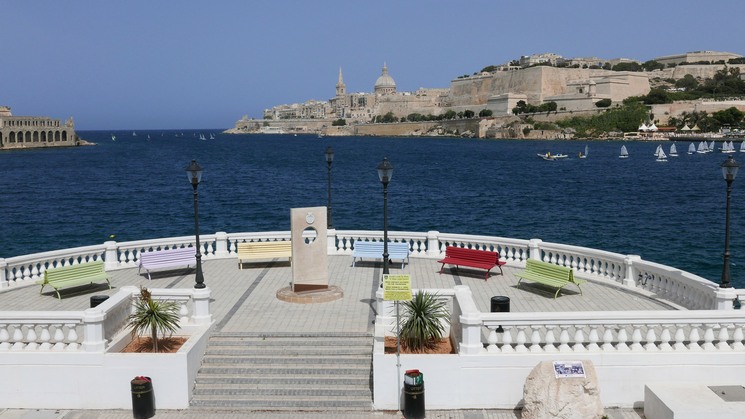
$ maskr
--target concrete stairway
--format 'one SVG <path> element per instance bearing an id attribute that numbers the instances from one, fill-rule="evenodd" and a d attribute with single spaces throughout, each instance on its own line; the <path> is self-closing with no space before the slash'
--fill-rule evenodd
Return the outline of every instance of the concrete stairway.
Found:
<path id="1" fill-rule="evenodd" d="M 192 408 L 206 407 L 239 410 L 322 411 L 337 410 L 363 410 L 368 411 L 372 409 L 372 336 L 364 334 L 332 333 L 322 335 L 312 334 L 300 334 L 214 333 L 210 339 L 203 362 L 198 374 L 191 404 Z"/>

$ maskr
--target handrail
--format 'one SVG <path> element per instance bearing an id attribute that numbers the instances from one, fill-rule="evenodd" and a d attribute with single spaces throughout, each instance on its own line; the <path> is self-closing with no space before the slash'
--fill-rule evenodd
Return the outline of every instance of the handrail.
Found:
<path id="1" fill-rule="evenodd" d="M 441 258 L 447 246 L 457 246 L 498 252 L 500 259 L 506 261 L 508 266 L 523 267 L 528 257 L 573 268 L 578 276 L 584 279 L 613 282 L 624 287 L 643 290 L 660 296 L 686 309 L 731 309 L 738 295 L 745 295 L 744 290 L 718 288 L 717 284 L 694 274 L 673 267 L 642 260 L 638 255 L 626 255 L 595 249 L 532 239 L 528 240 L 490 236 L 443 233 L 436 231 L 420 232 L 392 231 L 388 233 L 389 241 L 408 243 L 412 258 Z M 11 286 L 33 285 L 49 266 L 84 263 L 104 259 L 107 271 L 136 267 L 141 251 L 196 246 L 193 235 L 126 242 L 107 241 L 103 244 L 24 255 L 0 260 L 0 291 Z M 218 233 L 204 235 L 200 243 L 203 260 L 237 257 L 237 243 L 257 241 L 282 241 L 292 239 L 289 231 Z M 382 241 L 384 232 L 373 230 L 332 230 L 328 231 L 328 255 L 351 255 L 355 240 Z"/>

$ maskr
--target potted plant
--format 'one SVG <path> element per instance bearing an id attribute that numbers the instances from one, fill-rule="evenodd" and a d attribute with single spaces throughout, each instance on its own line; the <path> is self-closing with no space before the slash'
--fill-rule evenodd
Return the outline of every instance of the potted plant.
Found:
<path id="1" fill-rule="evenodd" d="M 141 286 L 140 295 L 135 304 L 134 313 L 129 316 L 127 326 L 131 328 L 133 338 L 149 332 L 152 345 L 152 352 L 159 352 L 159 344 L 162 340 L 158 338 L 159 333 L 163 335 L 169 334 L 168 338 L 179 329 L 179 313 L 180 307 L 177 302 L 171 301 L 153 300 L 150 292 L 145 288 Z"/>
<path id="2" fill-rule="evenodd" d="M 400 320 L 399 338 L 403 347 L 408 351 L 420 353 L 436 349 L 443 339 L 446 328 L 450 321 L 450 314 L 447 308 L 445 300 L 440 299 L 436 293 L 434 294 L 418 291 L 411 300 L 402 304 L 404 312 Z"/>

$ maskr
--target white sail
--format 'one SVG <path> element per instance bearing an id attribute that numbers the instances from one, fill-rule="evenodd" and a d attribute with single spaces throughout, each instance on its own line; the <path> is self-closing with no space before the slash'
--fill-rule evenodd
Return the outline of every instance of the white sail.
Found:
<path id="1" fill-rule="evenodd" d="M 656 161 L 661 162 L 667 161 L 667 156 L 662 148 L 660 148 L 657 157 Z"/>
<path id="2" fill-rule="evenodd" d="M 625 146 L 626 145 L 622 145 L 620 153 L 619 158 L 627 158 L 629 157 L 627 149 Z"/>
<path id="3" fill-rule="evenodd" d="M 740 148 L 740 152 L 745 152 L 745 139 L 742 143 L 741 141 Z"/>
<path id="4" fill-rule="evenodd" d="M 697 153 L 703 154 L 708 152 L 708 146 L 706 142 L 702 141 L 701 141 L 698 146 Z"/>
<path id="5" fill-rule="evenodd" d="M 654 156 L 659 156 L 662 151 L 662 145 L 658 145 L 654 153 Z"/>
<path id="6" fill-rule="evenodd" d="M 692 154 L 696 153 L 696 145 L 695 147 L 694 143 L 690 143 L 688 150 L 688 154 Z"/>
<path id="7" fill-rule="evenodd" d="M 676 156 L 678 156 L 677 149 L 677 148 L 674 142 L 670 147 L 670 153 L 669 153 L 671 157 Z"/>

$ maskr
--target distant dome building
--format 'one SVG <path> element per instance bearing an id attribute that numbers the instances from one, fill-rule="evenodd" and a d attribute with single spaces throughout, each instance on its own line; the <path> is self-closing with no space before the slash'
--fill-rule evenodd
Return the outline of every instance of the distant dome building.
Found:
<path id="1" fill-rule="evenodd" d="M 377 80 L 374 87 L 374 93 L 377 95 L 383 95 L 392 94 L 396 92 L 396 84 L 392 77 L 388 73 L 388 69 L 386 64 L 384 63 L 381 76 Z"/>

